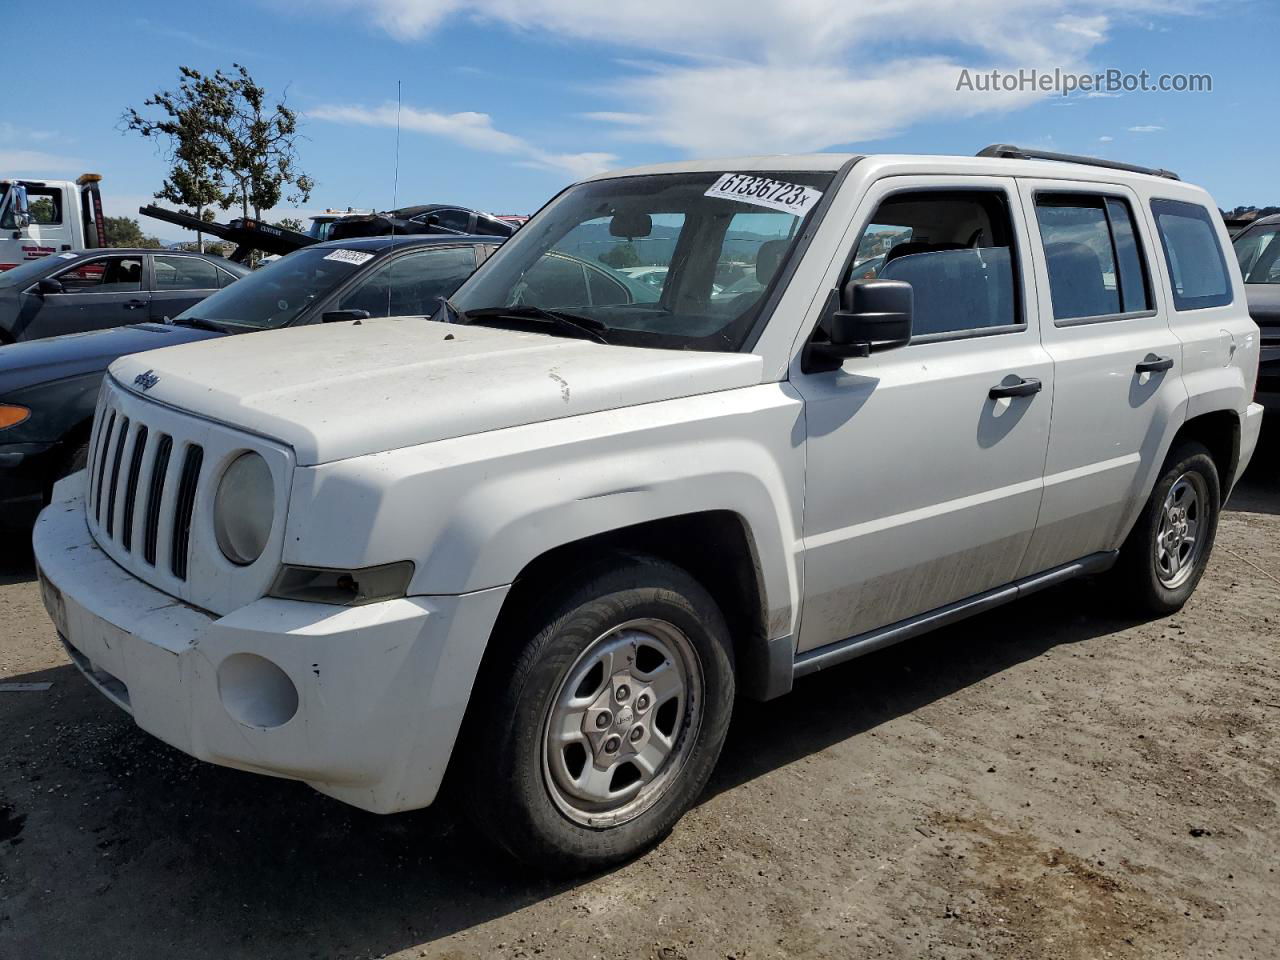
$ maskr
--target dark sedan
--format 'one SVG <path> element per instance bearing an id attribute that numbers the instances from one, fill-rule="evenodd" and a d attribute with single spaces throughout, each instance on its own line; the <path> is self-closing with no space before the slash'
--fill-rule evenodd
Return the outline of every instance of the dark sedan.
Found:
<path id="1" fill-rule="evenodd" d="M 1260 328 L 1261 349 L 1257 399 L 1273 412 L 1280 411 L 1280 214 L 1260 219 L 1233 238 L 1233 243 L 1240 265 L 1251 315 Z"/>
<path id="2" fill-rule="evenodd" d="M 498 238 L 418 235 L 336 241 L 303 248 L 265 267 L 181 313 L 170 324 L 152 323 L 0 347 L 0 526 L 29 528 L 56 480 L 84 466 L 91 422 L 102 377 L 112 360 L 130 353 L 255 330 L 372 317 L 430 315 L 497 246 Z"/>
<path id="3" fill-rule="evenodd" d="M 222 258 L 200 253 L 138 249 L 107 249 L 64 253 L 23 264 L 0 275 L 0 344 L 11 343 L 121 326 L 147 320 L 162 321 L 176 315 L 248 273 L 248 268 Z"/>

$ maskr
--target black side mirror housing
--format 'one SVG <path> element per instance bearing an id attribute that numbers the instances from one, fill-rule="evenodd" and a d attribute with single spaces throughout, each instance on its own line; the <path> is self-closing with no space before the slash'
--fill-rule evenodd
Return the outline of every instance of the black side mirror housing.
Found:
<path id="1" fill-rule="evenodd" d="M 810 340 L 801 364 L 806 373 L 835 369 L 848 357 L 866 357 L 874 353 L 907 345 L 911 338 L 913 306 L 913 291 L 910 283 L 903 281 L 874 279 L 849 281 L 840 291 L 838 296 L 830 296 L 824 320 L 828 340 Z"/>
<path id="2" fill-rule="evenodd" d="M 56 294 L 61 294 L 65 292 L 63 285 L 56 279 L 47 277 L 40 279 L 35 287 L 39 295 Z"/>
<path id="3" fill-rule="evenodd" d="M 371 314 L 368 310 L 360 309 L 345 309 L 341 310 L 328 311 L 322 314 L 322 323 L 348 322 L 366 319 L 370 318 Z"/>

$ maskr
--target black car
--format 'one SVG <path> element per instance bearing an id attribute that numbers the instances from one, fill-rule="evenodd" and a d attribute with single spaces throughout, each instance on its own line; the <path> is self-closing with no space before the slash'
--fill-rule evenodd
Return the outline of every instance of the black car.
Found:
<path id="1" fill-rule="evenodd" d="M 429 315 L 439 307 L 439 298 L 449 296 L 501 242 L 496 237 L 416 236 L 363 238 L 317 244 L 295 252 L 251 274 L 175 317 L 171 323 L 149 323 L 0 347 L 0 527 L 28 529 L 57 479 L 83 467 L 99 385 L 109 364 L 118 357 L 155 348 L 265 329 L 371 317 Z"/>
<path id="2" fill-rule="evenodd" d="M 370 214 L 353 214 L 334 221 L 329 230 L 329 239 L 336 239 L 394 234 L 439 234 L 496 236 L 505 238 L 513 234 L 520 224 L 510 217 L 504 218 L 474 210 L 445 204 L 426 204 Z"/>
<path id="3" fill-rule="evenodd" d="M 170 318 L 248 273 L 248 268 L 220 257 L 192 252 L 118 248 L 62 253 L 26 263 L 0 274 L 0 345 Z"/>
<path id="4" fill-rule="evenodd" d="M 1261 330 L 1261 354 L 1256 398 L 1272 411 L 1280 411 L 1280 215 L 1272 215 L 1258 220 L 1235 236 L 1233 242 L 1245 283 L 1250 313 Z"/>

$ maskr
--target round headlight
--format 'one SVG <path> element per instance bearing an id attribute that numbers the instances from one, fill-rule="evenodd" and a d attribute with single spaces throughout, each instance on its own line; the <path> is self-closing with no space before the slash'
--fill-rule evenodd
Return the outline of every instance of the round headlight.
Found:
<path id="1" fill-rule="evenodd" d="M 272 530 L 274 517 L 274 491 L 271 471 L 265 460 L 258 453 L 246 452 L 237 457 L 223 473 L 215 495 L 213 519 L 218 546 L 229 561 L 239 565 L 250 565 L 262 554 Z"/>

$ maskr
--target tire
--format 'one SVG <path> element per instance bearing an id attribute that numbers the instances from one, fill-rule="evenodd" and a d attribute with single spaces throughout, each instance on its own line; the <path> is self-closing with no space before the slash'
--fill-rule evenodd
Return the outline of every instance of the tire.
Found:
<path id="1" fill-rule="evenodd" d="M 1187 442 L 1171 452 L 1138 521 L 1124 543 L 1113 578 L 1124 602 L 1142 613 L 1162 616 L 1178 612 L 1191 596 L 1204 573 L 1214 544 L 1222 500 L 1217 469 L 1208 449 L 1196 442 Z M 1169 549 L 1180 530 L 1195 539 L 1189 546 L 1184 538 L 1174 552 Z M 1190 531 L 1180 526 L 1189 523 Z"/>
<path id="2" fill-rule="evenodd" d="M 467 807 L 480 830 L 517 858 L 546 872 L 573 873 L 594 870 L 631 858 L 659 841 L 701 794 L 718 759 L 732 711 L 735 687 L 731 641 L 724 617 L 709 593 L 684 570 L 654 557 L 617 554 L 595 567 L 605 571 L 577 587 L 555 592 L 510 624 L 502 624 L 472 697 L 462 739 L 462 781 Z M 566 732 L 553 739 L 552 727 Z"/>
<path id="3" fill-rule="evenodd" d="M 86 468 L 89 454 L 89 442 L 86 440 L 71 448 L 69 452 L 54 469 L 48 479 L 44 494 L 46 504 L 51 501 L 53 487 L 60 480 Z"/>

